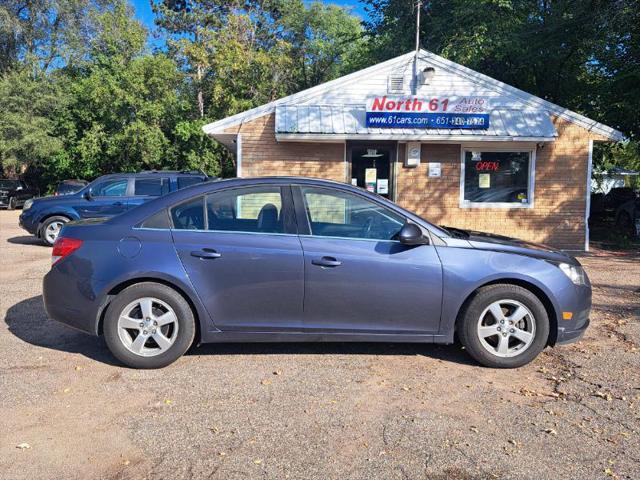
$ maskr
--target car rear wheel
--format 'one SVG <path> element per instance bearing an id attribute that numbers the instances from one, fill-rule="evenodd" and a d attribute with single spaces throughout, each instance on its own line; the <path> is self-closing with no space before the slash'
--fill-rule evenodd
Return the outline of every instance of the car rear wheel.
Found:
<path id="1" fill-rule="evenodd" d="M 70 221 L 70 219 L 66 217 L 62 216 L 53 216 L 46 219 L 43 223 L 40 230 L 40 236 L 44 243 L 49 246 L 53 246 L 64 224 Z"/>
<path id="2" fill-rule="evenodd" d="M 195 322 L 193 313 L 188 303 L 177 291 L 165 285 L 149 282 L 145 282 L 128 287 L 119 293 L 109 306 L 104 321 L 104 334 L 107 345 L 115 357 L 129 367 L 145 369 L 160 368 L 172 363 L 185 353 L 192 343 L 195 336 Z"/>
<path id="3" fill-rule="evenodd" d="M 471 356 L 484 366 L 496 368 L 516 368 L 531 362 L 546 346 L 549 334 L 549 319 L 543 304 L 535 294 L 521 286 L 505 284 L 496 284 L 479 289 L 463 310 L 459 319 L 458 332 L 461 341 Z"/>

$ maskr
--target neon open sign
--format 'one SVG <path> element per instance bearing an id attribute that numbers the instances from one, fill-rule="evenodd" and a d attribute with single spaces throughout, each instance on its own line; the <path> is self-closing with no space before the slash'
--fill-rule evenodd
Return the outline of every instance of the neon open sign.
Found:
<path id="1" fill-rule="evenodd" d="M 500 166 L 500 162 L 498 161 L 481 161 L 477 162 L 475 167 L 477 171 L 498 171 Z"/>

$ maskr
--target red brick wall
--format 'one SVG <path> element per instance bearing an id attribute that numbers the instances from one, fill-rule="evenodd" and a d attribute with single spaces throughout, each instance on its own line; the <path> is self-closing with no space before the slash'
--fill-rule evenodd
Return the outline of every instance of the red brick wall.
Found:
<path id="1" fill-rule="evenodd" d="M 316 177 L 341 181 L 345 181 L 344 143 L 333 143 L 275 142 L 275 116 L 271 114 L 226 130 L 230 133 L 241 133 L 242 159 L 241 176 L 248 177 L 278 175 Z"/>
<path id="2" fill-rule="evenodd" d="M 553 120 L 559 135 L 557 139 L 536 150 L 534 207 L 530 209 L 460 208 L 460 145 L 423 144 L 421 164 L 415 168 L 404 168 L 405 145 L 400 144 L 396 171 L 396 202 L 435 223 L 507 235 L 571 250 L 583 250 L 585 240 L 585 202 L 589 139 L 603 140 L 578 126 L 557 118 Z M 341 181 L 349 181 L 344 161 L 344 144 L 289 142 L 276 142 L 274 114 L 270 114 L 227 130 L 228 133 L 242 133 L 242 176 L 286 175 L 320 177 Z M 442 162 L 442 177 L 429 179 L 427 171 L 429 161 Z"/>

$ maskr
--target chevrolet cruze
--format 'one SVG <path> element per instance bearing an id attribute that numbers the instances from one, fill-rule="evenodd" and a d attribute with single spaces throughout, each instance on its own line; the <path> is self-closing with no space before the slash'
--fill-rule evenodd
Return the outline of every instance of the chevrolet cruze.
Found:
<path id="1" fill-rule="evenodd" d="M 546 347 L 578 340 L 589 324 L 591 286 L 577 259 L 547 247 L 499 236 L 437 226 L 387 200 L 350 185 L 317 179 L 277 177 L 206 182 L 164 196 L 113 218 L 87 220 L 65 224 L 53 248 L 52 266 L 43 286 L 46 309 L 50 317 L 93 335 L 103 335 L 113 355 L 126 365 L 138 368 L 159 368 L 174 362 L 193 344 L 212 342 L 276 342 L 337 341 L 453 343 L 456 335 L 471 356 L 484 366 L 503 368 L 519 367 L 531 361 Z"/>

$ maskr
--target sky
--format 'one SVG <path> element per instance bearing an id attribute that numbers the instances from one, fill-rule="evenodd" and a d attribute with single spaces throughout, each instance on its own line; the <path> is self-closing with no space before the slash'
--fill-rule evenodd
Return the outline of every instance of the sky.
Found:
<path id="1" fill-rule="evenodd" d="M 153 13 L 150 6 L 150 0 L 129 0 L 135 10 L 137 20 L 138 19 L 143 23 L 151 30 L 153 29 Z M 367 16 L 363 4 L 356 0 L 332 0 L 324 3 L 330 3 L 346 7 L 351 9 L 352 13 L 363 18 Z"/>

